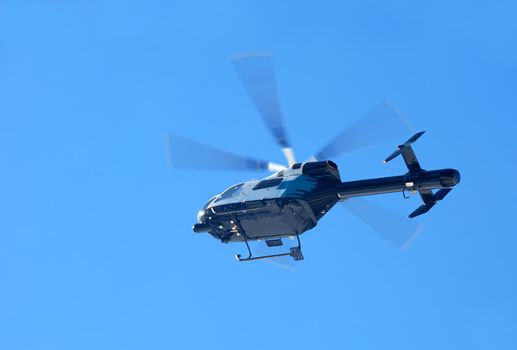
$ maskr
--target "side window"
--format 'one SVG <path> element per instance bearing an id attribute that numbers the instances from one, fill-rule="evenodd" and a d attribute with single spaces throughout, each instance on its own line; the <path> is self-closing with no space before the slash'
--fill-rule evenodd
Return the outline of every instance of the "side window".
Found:
<path id="1" fill-rule="evenodd" d="M 275 178 L 271 179 L 266 179 L 261 181 L 256 185 L 253 188 L 253 190 L 256 190 L 271 187 L 277 186 L 281 183 L 283 179 L 281 178 Z"/>

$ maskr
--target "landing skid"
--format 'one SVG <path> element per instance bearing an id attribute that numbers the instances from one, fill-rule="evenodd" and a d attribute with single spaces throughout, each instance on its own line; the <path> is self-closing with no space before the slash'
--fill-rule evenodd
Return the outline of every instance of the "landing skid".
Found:
<path id="1" fill-rule="evenodd" d="M 278 254 L 265 255 L 259 256 L 253 256 L 252 252 L 247 239 L 245 239 L 245 243 L 249 254 L 247 258 L 241 258 L 241 254 L 235 255 L 236 259 L 241 262 L 246 261 L 258 260 L 286 256 L 291 256 L 295 261 L 299 261 L 304 259 L 301 249 L 301 242 L 297 234 L 296 237 L 298 244 L 296 247 L 291 247 L 289 252 L 282 253 Z"/>

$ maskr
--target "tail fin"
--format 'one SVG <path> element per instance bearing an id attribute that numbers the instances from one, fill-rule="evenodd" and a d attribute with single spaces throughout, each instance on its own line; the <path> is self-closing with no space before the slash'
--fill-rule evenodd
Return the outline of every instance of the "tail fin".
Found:
<path id="1" fill-rule="evenodd" d="M 413 150 L 411 145 L 423 135 L 426 131 L 422 131 L 417 133 L 410 138 L 403 144 L 398 146 L 394 152 L 383 161 L 386 163 L 397 157 L 398 155 L 402 155 L 410 174 L 418 173 L 423 171 Z M 424 203 L 409 215 L 409 218 L 413 218 L 420 215 L 427 213 L 437 202 L 442 200 L 452 189 L 450 188 L 442 188 L 434 194 L 432 190 L 426 189 L 427 190 L 418 189 L 420 195 Z"/>
<path id="2" fill-rule="evenodd" d="M 403 144 L 398 146 L 396 150 L 389 156 L 383 161 L 386 163 L 397 157 L 397 156 L 401 154 L 410 172 L 418 172 L 422 170 L 414 152 L 411 146 L 412 142 L 413 143 L 421 137 L 426 131 L 421 131 L 414 135 Z"/>

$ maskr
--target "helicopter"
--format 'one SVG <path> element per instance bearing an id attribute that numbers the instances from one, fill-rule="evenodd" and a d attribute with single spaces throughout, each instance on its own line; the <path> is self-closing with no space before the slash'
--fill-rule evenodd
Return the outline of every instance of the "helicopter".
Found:
<path id="1" fill-rule="evenodd" d="M 342 182 L 337 164 L 329 158 L 378 143 L 387 139 L 406 134 L 410 129 L 402 116 L 389 102 L 382 103 L 336 137 L 307 161 L 298 163 L 288 138 L 280 106 L 271 53 L 260 52 L 235 56 L 232 61 L 240 79 L 257 110 L 285 156 L 288 165 L 283 165 L 241 156 L 192 141 L 176 135 L 169 135 L 169 152 L 173 166 L 177 164 L 196 169 L 202 168 L 271 171 L 271 175 L 259 180 L 250 180 L 233 185 L 208 200 L 199 211 L 193 229 L 194 233 L 207 233 L 224 243 L 244 242 L 249 256 L 235 255 L 237 261 L 248 261 L 290 256 L 296 261 L 303 260 L 300 236 L 315 227 L 318 223 L 336 204 L 353 198 L 398 192 L 402 192 L 405 198 L 407 192 L 419 194 L 423 203 L 408 215 L 411 219 L 426 213 L 449 194 L 453 187 L 460 183 L 460 171 L 453 169 L 423 170 L 413 150 L 413 143 L 423 135 L 424 131 L 418 132 L 401 144 L 383 162 L 387 163 L 400 155 L 409 170 L 404 174 L 393 176 Z M 254 255 L 249 243 L 255 241 L 264 241 L 269 248 L 283 247 L 285 239 L 296 240 L 296 245 L 281 253 Z M 192 158 L 187 153 L 197 155 Z"/>

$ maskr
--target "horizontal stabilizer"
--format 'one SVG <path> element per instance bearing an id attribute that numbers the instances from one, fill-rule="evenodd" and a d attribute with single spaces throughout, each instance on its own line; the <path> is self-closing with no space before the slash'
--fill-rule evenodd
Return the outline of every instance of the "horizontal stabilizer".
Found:
<path id="1" fill-rule="evenodd" d="M 437 202 L 443 200 L 448 193 L 453 190 L 450 188 L 446 188 L 440 190 L 434 194 L 430 191 L 420 191 L 420 194 L 424 202 L 424 204 L 419 207 L 409 215 L 409 218 L 413 218 L 420 215 L 427 213 Z"/>
<path id="2" fill-rule="evenodd" d="M 443 199 L 451 190 L 452 192 L 452 188 L 444 188 L 446 189 L 441 189 L 436 193 L 433 196 L 433 197 L 435 201 L 439 201 Z"/>
<path id="3" fill-rule="evenodd" d="M 434 203 L 424 204 L 419 207 L 409 215 L 409 218 L 413 218 L 419 216 L 428 212 L 436 203 L 437 202 L 432 202 Z"/>

